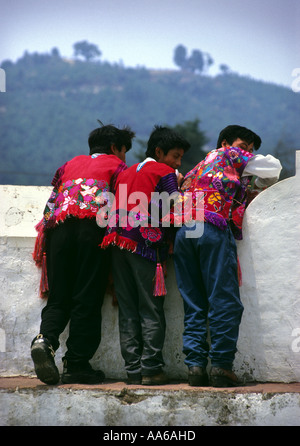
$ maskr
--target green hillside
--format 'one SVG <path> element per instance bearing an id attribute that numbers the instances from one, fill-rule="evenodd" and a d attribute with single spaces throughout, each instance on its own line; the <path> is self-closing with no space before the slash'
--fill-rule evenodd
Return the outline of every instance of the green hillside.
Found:
<path id="1" fill-rule="evenodd" d="M 90 61 L 68 60 L 61 58 L 58 52 L 53 50 L 51 54 L 26 54 L 15 63 L 8 61 L 1 63 L 6 75 L 6 93 L 0 93 L 0 147 L 1 153 L 0 184 L 49 185 L 56 169 L 68 159 L 82 153 L 88 153 L 87 139 L 89 132 L 98 125 L 97 118 L 106 124 L 111 123 L 119 126 L 130 125 L 137 135 L 136 141 L 127 158 L 128 165 L 137 161 L 136 154 L 141 150 L 137 140 L 147 140 L 155 124 L 165 124 L 171 126 L 199 119 L 199 127 L 207 139 L 206 150 L 214 148 L 219 131 L 228 124 L 245 125 L 258 133 L 263 141 L 260 153 L 273 153 L 280 157 L 284 166 L 283 176 L 294 175 L 295 149 L 300 149 L 300 95 L 287 88 L 258 81 L 230 73 L 226 73 L 213 77 L 181 70 L 162 71 L 151 71 L 141 67 L 127 68 L 121 65 Z"/>

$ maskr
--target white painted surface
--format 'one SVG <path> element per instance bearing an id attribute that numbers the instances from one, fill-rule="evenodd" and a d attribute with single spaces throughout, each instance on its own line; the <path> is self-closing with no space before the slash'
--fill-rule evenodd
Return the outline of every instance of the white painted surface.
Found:
<path id="1" fill-rule="evenodd" d="M 244 220 L 244 240 L 238 243 L 238 248 L 243 277 L 243 285 L 241 289 L 241 296 L 245 309 L 242 321 L 238 346 L 239 352 L 236 357 L 236 367 L 247 368 L 255 380 L 262 381 L 272 381 L 291 382 L 300 380 L 300 193 L 300 151 L 297 155 L 296 176 L 279 182 L 262 193 L 252 202 L 246 212 Z"/>
<path id="2" fill-rule="evenodd" d="M 246 380 L 287 382 L 300 381 L 300 249 L 300 164 L 300 151 L 298 155 L 297 175 L 276 184 L 259 195 L 248 207 L 244 220 L 244 239 L 237 244 L 243 276 L 243 284 L 241 288 L 241 298 L 245 308 L 241 326 L 235 365 L 236 373 Z M 41 218 L 43 209 L 51 191 L 51 187 L 15 186 L 0 186 L 0 375 L 33 375 L 34 371 L 30 356 L 30 342 L 39 331 L 40 313 L 44 303 L 38 296 L 40 274 L 32 259 L 35 236 L 34 226 Z M 165 304 L 167 324 L 167 333 L 164 351 L 166 370 L 172 378 L 186 378 L 187 372 L 182 352 L 183 306 L 176 284 L 173 266 L 170 261 L 168 271 L 167 284 L 168 292 Z M 103 307 L 103 336 L 101 344 L 91 363 L 103 369 L 108 377 L 122 379 L 126 376 L 119 346 L 118 331 L 118 309 L 112 305 L 111 296 L 107 295 Z M 56 356 L 57 364 L 61 370 L 61 358 L 65 350 L 66 329 Z"/>
<path id="3" fill-rule="evenodd" d="M 261 393 L 239 394 L 209 391 L 192 392 L 186 391 L 146 390 L 136 389 L 125 392 L 107 392 L 95 389 L 64 389 L 55 387 L 34 389 L 18 389 L 13 392 L 0 391 L 1 407 L 0 426 L 108 426 L 105 430 L 97 431 L 97 440 L 105 439 L 100 433 L 114 432 L 113 426 L 151 426 L 167 426 L 167 432 L 172 433 L 172 426 L 182 426 L 182 433 L 189 431 L 193 432 L 193 426 L 300 426 L 300 393 L 283 393 L 265 394 Z"/>

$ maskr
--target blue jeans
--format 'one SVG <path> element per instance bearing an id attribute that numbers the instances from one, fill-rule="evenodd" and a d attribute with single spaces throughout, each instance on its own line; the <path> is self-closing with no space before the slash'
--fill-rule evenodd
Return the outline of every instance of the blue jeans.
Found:
<path id="1" fill-rule="evenodd" d="M 185 315 L 184 320 L 183 351 L 186 355 L 185 363 L 188 367 L 195 366 L 207 367 L 208 357 L 210 357 L 212 366 L 231 369 L 235 355 L 240 323 L 243 311 L 243 306 L 240 299 L 237 272 L 237 259 L 236 244 L 230 229 L 222 230 L 211 224 L 205 222 L 203 236 L 196 238 L 186 237 L 187 232 L 195 229 L 183 226 L 177 231 L 174 247 L 174 259 L 176 276 L 179 290 L 183 298 Z M 207 339 L 208 325 L 210 334 L 210 350 Z"/>

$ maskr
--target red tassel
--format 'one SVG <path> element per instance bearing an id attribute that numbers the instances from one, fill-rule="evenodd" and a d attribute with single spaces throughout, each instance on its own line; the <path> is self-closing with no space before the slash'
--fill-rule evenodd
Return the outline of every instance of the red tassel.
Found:
<path id="1" fill-rule="evenodd" d="M 42 298 L 46 298 L 49 290 L 48 286 L 47 267 L 46 254 L 44 251 L 43 255 L 42 264 L 41 278 L 40 283 L 40 295 Z"/>
<path id="2" fill-rule="evenodd" d="M 41 266 L 42 262 L 44 249 L 45 245 L 45 235 L 43 231 L 44 230 L 40 230 L 36 238 L 35 243 L 33 255 L 33 259 L 35 262 L 37 266 Z"/>
<path id="3" fill-rule="evenodd" d="M 240 265 L 239 258 L 237 258 L 238 274 L 238 280 L 239 286 L 242 286 L 242 273 Z"/>
<path id="4" fill-rule="evenodd" d="M 156 296 L 164 296 L 168 293 L 167 292 L 165 284 L 164 275 L 163 269 L 161 263 L 157 263 L 155 276 L 154 281 L 155 279 L 154 286 L 154 290 L 153 295 Z"/>

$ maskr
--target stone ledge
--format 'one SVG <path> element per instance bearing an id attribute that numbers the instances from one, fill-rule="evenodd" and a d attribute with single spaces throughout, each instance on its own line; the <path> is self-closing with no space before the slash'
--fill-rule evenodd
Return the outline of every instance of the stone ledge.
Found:
<path id="1" fill-rule="evenodd" d="M 196 428 L 200 426 L 300 426 L 300 383 L 255 383 L 243 387 L 218 389 L 210 387 L 191 387 L 186 383 L 174 383 L 163 386 L 128 386 L 124 381 L 108 381 L 101 385 L 69 385 L 47 386 L 35 378 L 17 376 L 15 377 L 0 377 L 0 425 L 5 426 L 95 426 L 99 427 L 148 426 L 165 426 L 171 431 L 170 425 Z"/>
<path id="2" fill-rule="evenodd" d="M 117 380 L 107 380 L 102 384 L 93 385 L 73 384 L 59 384 L 54 386 L 50 386 L 42 383 L 39 379 L 32 377 L 15 376 L 13 377 L 0 377 L 0 390 L 7 390 L 14 391 L 24 389 L 46 390 L 55 388 L 59 389 L 90 390 L 88 389 L 110 392 L 121 392 L 125 389 L 132 390 L 142 389 L 150 392 L 159 390 L 162 391 L 175 391 L 198 392 L 215 392 L 227 394 L 229 393 L 236 394 L 256 393 L 267 394 L 294 393 L 300 393 L 300 383 L 252 383 L 247 383 L 243 386 L 237 387 L 217 388 L 208 386 L 206 387 L 194 387 L 190 386 L 185 382 L 178 382 L 174 381 L 167 385 L 152 386 L 134 385 L 128 385 L 126 382 Z"/>

